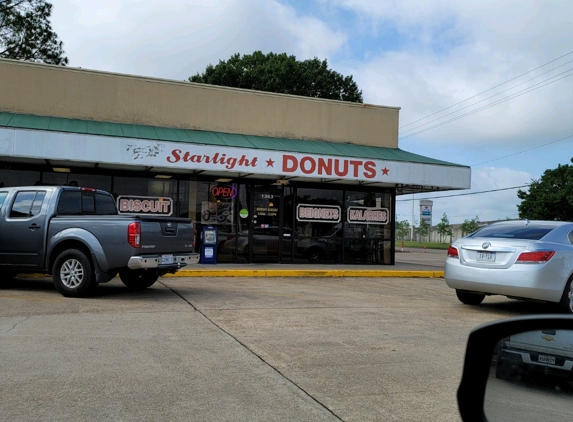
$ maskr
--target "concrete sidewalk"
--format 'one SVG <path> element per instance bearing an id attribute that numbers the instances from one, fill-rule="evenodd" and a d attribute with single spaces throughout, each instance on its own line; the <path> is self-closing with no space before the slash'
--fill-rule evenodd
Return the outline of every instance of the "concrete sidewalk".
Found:
<path id="1" fill-rule="evenodd" d="M 251 264 L 201 264 L 181 270 L 170 276 L 177 277 L 403 277 L 444 278 L 444 267 L 447 251 L 430 249 L 425 250 L 410 248 L 396 251 L 395 260 L 395 265 L 346 265 L 325 263 L 321 264 L 277 264 L 273 263 L 267 264 L 263 263 Z"/>

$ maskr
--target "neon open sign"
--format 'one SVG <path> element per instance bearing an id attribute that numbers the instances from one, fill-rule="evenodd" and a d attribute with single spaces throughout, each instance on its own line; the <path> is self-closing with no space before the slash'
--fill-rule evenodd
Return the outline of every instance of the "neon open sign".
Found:
<path id="1" fill-rule="evenodd" d="M 225 200 L 231 199 L 237 196 L 237 190 L 234 186 L 230 185 L 216 185 L 211 188 L 211 195 L 218 199 L 227 199 Z"/>

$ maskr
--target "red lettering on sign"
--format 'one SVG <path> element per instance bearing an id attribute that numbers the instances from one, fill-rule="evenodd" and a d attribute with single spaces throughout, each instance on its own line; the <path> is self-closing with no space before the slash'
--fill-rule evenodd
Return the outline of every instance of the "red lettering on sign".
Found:
<path id="1" fill-rule="evenodd" d="M 282 171 L 286 173 L 292 173 L 299 171 L 305 174 L 323 175 L 328 176 L 346 177 L 350 176 L 354 177 L 358 177 L 362 176 L 369 179 L 375 178 L 377 174 L 376 163 L 372 161 L 364 161 L 355 159 L 351 160 L 345 159 L 320 158 L 316 159 L 312 157 L 306 156 L 300 159 L 292 155 L 284 154 L 282 164 Z"/>
<path id="2" fill-rule="evenodd" d="M 230 185 L 217 185 L 212 187 L 211 192 L 212 195 L 217 198 L 224 199 L 230 199 L 234 198 L 237 194 L 237 189 L 234 187 Z"/>

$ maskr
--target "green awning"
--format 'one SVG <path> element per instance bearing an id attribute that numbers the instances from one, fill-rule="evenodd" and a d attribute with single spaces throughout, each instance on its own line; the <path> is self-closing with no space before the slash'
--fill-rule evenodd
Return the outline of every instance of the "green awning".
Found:
<path id="1" fill-rule="evenodd" d="M 372 159 L 463 167 L 458 164 L 443 161 L 423 156 L 394 148 L 379 147 L 321 141 L 305 140 L 225 133 L 207 131 L 116 123 L 20 114 L 5 112 L 0 112 L 0 127 L 50 131 L 105 136 L 176 142 L 191 144 L 213 145 L 255 149 L 292 152 L 297 153 Z"/>

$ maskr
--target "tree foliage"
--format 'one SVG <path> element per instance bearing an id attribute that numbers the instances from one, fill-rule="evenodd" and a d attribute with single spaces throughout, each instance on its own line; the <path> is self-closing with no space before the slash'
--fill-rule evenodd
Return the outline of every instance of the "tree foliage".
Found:
<path id="1" fill-rule="evenodd" d="M 423 219 L 421 219 L 418 227 L 414 227 L 414 230 L 420 237 L 421 238 L 428 235 L 430 230 L 430 225 Z"/>
<path id="2" fill-rule="evenodd" d="M 445 212 L 444 212 L 440 222 L 436 226 L 437 231 L 440 236 L 440 241 L 441 243 L 443 237 L 446 236 L 451 236 L 452 234 L 452 229 L 450 225 L 449 220 Z"/>
<path id="3" fill-rule="evenodd" d="M 189 81 L 209 84 L 287 94 L 354 102 L 363 102 L 362 94 L 351 76 L 344 76 L 339 73 L 328 68 L 327 60 L 321 61 L 317 58 L 303 61 L 297 61 L 295 56 L 284 53 L 278 54 L 273 53 L 263 54 L 260 50 L 253 53 L 241 56 L 237 53 L 226 61 L 221 61 L 216 65 L 208 65 L 204 73 L 195 75 L 189 78 Z"/>
<path id="4" fill-rule="evenodd" d="M 463 223 L 460 225 L 461 233 L 462 231 L 462 236 L 472 233 L 479 229 L 479 218 L 477 215 L 476 217 L 470 220 L 465 219 Z"/>
<path id="5" fill-rule="evenodd" d="M 0 57 L 4 58 L 61 65 L 66 65 L 69 61 L 64 55 L 62 42 L 58 40 L 57 34 L 51 28 L 50 20 L 52 5 L 44 0 L 0 0 Z"/>
<path id="6" fill-rule="evenodd" d="M 555 169 L 549 169 L 545 171 L 539 180 L 532 180 L 528 191 L 518 190 L 517 197 L 523 201 L 518 206 L 519 217 L 523 219 L 538 220 L 550 220 L 573 221 L 573 165 L 565 164 L 567 165 L 560 165 Z"/>
<path id="7" fill-rule="evenodd" d="M 404 220 L 396 223 L 396 234 L 398 238 L 404 240 L 406 236 L 410 234 L 410 224 L 408 220 Z"/>

